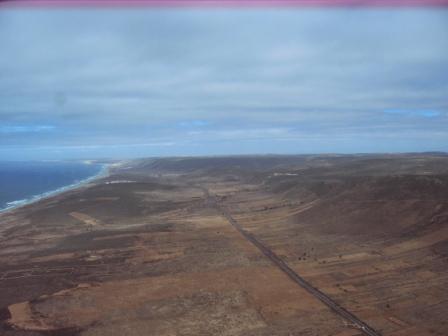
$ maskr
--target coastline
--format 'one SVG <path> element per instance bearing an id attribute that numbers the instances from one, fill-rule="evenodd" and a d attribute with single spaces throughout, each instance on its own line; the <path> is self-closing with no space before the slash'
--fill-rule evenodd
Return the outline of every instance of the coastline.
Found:
<path id="1" fill-rule="evenodd" d="M 112 164 L 102 164 L 100 171 L 96 174 L 82 180 L 78 182 L 58 188 L 54 190 L 49 191 L 36 195 L 30 197 L 25 199 L 14 201 L 9 202 L 10 205 L 4 208 L 0 208 L 0 216 L 10 211 L 15 210 L 23 206 L 29 205 L 38 201 L 49 198 L 54 196 L 59 195 L 67 191 L 71 191 L 81 187 L 98 179 L 103 178 L 109 176 L 110 172 L 110 168 Z"/>

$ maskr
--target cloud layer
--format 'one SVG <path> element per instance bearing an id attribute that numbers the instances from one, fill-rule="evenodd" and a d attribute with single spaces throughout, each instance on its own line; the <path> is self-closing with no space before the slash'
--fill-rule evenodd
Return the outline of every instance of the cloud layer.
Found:
<path id="1" fill-rule="evenodd" d="M 2 9 L 0 13 L 0 153 L 4 159 L 96 157 L 104 156 L 127 157 L 131 156 L 260 153 L 360 152 L 448 150 L 448 10 L 375 9 L 219 10 L 167 9 L 125 10 L 44 10 Z"/>

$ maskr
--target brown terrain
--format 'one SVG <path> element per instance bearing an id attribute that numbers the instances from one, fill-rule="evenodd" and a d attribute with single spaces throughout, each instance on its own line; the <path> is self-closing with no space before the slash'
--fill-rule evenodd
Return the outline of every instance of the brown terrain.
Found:
<path id="1" fill-rule="evenodd" d="M 0 214 L 0 336 L 35 335 L 129 336 L 140 335 L 221 335 L 268 336 L 329 335 L 340 336 L 373 335 L 407 336 L 448 335 L 448 155 L 437 153 L 382 155 L 260 156 L 146 159 L 124 162 L 111 166 L 109 175 L 76 189 Z"/>

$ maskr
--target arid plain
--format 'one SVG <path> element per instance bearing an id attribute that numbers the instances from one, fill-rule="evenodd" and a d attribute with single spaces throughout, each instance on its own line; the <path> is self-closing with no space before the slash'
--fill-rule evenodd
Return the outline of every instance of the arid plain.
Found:
<path id="1" fill-rule="evenodd" d="M 0 335 L 80 335 L 84 336 L 145 335 L 222 335 L 279 336 L 318 335 L 351 336 L 367 334 L 365 330 L 342 316 L 292 279 L 248 237 L 252 237 L 291 270 L 337 305 L 368 325 L 379 335 L 404 336 L 448 335 L 448 163 L 448 156 L 440 153 L 392 155 L 349 155 L 258 156 L 145 159 L 117 163 L 111 166 L 109 175 L 76 189 L 0 214 Z"/>

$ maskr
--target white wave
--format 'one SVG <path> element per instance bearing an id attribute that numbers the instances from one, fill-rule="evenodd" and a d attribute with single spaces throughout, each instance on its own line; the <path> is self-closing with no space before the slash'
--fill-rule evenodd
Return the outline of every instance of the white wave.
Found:
<path id="1" fill-rule="evenodd" d="M 8 202 L 6 203 L 6 207 L 0 209 L 0 213 L 3 212 L 12 210 L 22 206 L 30 204 L 35 202 L 61 193 L 70 190 L 75 189 L 81 186 L 89 183 L 95 180 L 100 178 L 105 177 L 109 174 L 109 165 L 104 164 L 98 173 L 85 179 L 81 180 L 69 185 L 50 191 L 33 196 L 25 199 Z"/>

